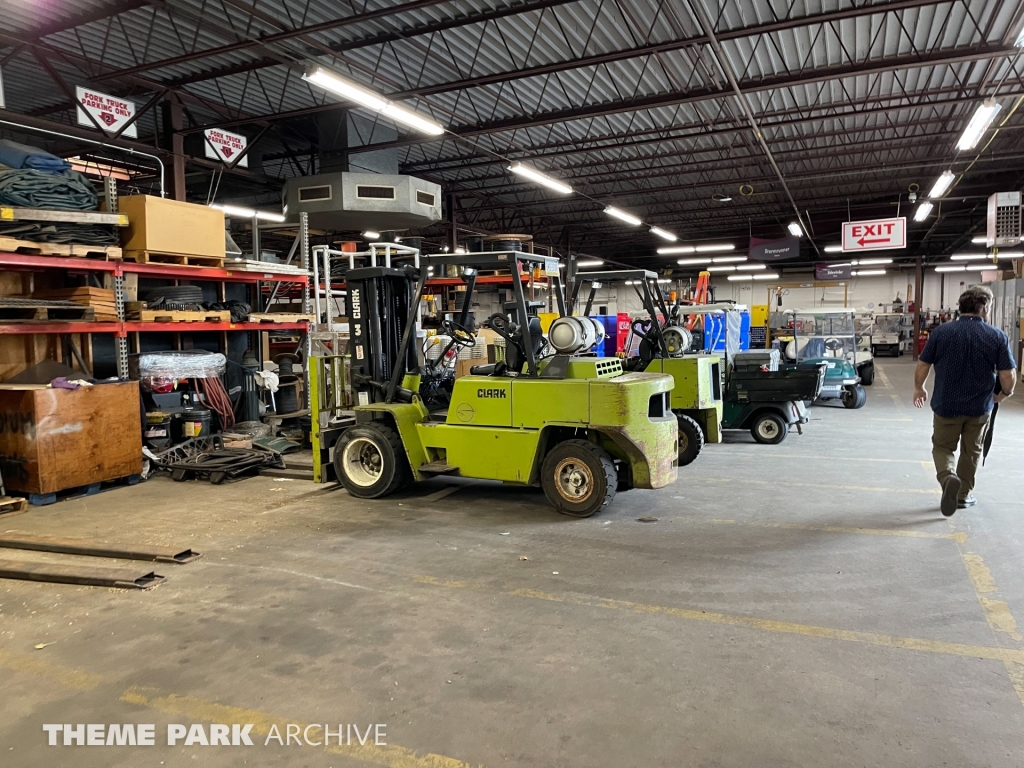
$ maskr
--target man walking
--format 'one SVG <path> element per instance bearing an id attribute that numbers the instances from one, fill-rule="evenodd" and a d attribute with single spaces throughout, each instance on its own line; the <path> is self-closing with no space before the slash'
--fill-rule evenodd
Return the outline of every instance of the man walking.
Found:
<path id="1" fill-rule="evenodd" d="M 973 286 L 958 298 L 960 318 L 941 325 L 930 334 L 915 371 L 914 405 L 920 409 L 928 399 L 925 383 L 933 366 L 935 370 L 934 392 L 931 404 L 933 418 L 932 453 L 938 480 L 942 488 L 941 511 L 946 517 L 977 502 L 972 492 L 993 405 L 1012 395 L 1016 381 L 1015 365 L 1006 334 L 986 322 L 993 295 L 986 286 Z M 953 459 L 959 443 L 960 461 Z"/>

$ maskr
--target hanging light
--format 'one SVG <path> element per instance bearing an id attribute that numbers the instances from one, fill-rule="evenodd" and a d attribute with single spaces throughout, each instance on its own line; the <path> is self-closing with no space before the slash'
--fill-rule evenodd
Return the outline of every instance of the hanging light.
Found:
<path id="1" fill-rule="evenodd" d="M 855 260 L 851 262 L 854 265 L 860 266 L 877 265 L 889 264 L 893 263 L 893 259 L 879 258 L 877 259 L 869 259 Z"/>
<path id="2" fill-rule="evenodd" d="M 974 236 L 971 241 L 972 244 L 987 244 L 987 236 Z"/>
<path id="3" fill-rule="evenodd" d="M 753 280 L 768 280 L 780 278 L 778 273 L 769 273 L 767 274 L 763 274 L 753 275 Z"/>
<path id="4" fill-rule="evenodd" d="M 720 263 L 724 263 L 743 262 L 747 261 L 747 256 L 728 256 L 726 257 L 716 257 L 711 259 L 712 262 L 717 264 Z"/>
<path id="5" fill-rule="evenodd" d="M 713 252 L 730 251 L 735 249 L 735 244 L 708 244 L 706 245 L 699 245 L 695 247 L 695 251 L 699 253 L 704 252 Z"/>
<path id="6" fill-rule="evenodd" d="M 380 236 L 381 236 L 379 232 L 369 230 L 362 233 L 363 237 L 374 241 L 379 240 Z M 447 247 L 444 249 L 447 250 Z"/>
<path id="7" fill-rule="evenodd" d="M 693 258 L 689 259 L 683 259 L 677 260 L 677 264 L 682 266 L 699 265 L 705 265 L 709 263 L 709 259 L 705 258 Z"/>
<path id="8" fill-rule="evenodd" d="M 604 213 L 632 226 L 639 226 L 643 223 L 640 219 L 620 209 L 608 205 L 604 210 Z"/>
<path id="9" fill-rule="evenodd" d="M 694 246 L 673 246 L 667 247 L 658 248 L 656 252 L 660 255 L 672 255 L 688 253 L 694 253 L 695 249 Z"/>
<path id="10" fill-rule="evenodd" d="M 737 271 L 752 271 L 763 270 L 767 268 L 765 264 L 741 264 L 735 267 Z"/>
<path id="11" fill-rule="evenodd" d="M 384 97 L 314 63 L 310 63 L 302 76 L 303 80 L 309 82 L 359 105 L 378 112 L 394 120 L 429 135 L 441 135 L 446 130 L 441 125 Z"/>
<path id="12" fill-rule="evenodd" d="M 653 234 L 663 239 L 674 242 L 678 240 L 677 236 L 672 233 L 658 227 L 652 226 L 649 231 Z"/>
<path id="13" fill-rule="evenodd" d="M 577 262 L 577 267 L 580 268 L 593 267 L 598 266 L 602 266 L 605 262 L 602 260 L 591 259 L 593 260 L 582 260 Z"/>
<path id="14" fill-rule="evenodd" d="M 706 268 L 706 271 L 711 272 L 727 272 L 736 271 L 737 267 L 729 265 L 731 266 L 710 266 Z"/>
<path id="15" fill-rule="evenodd" d="M 829 245 L 824 247 L 824 251 L 828 253 L 834 253 L 843 251 L 842 245 Z"/>
<path id="16" fill-rule="evenodd" d="M 787 228 L 791 235 L 795 237 L 803 237 L 803 231 L 799 223 L 795 221 L 788 223 Z"/>
<path id="17" fill-rule="evenodd" d="M 509 170 L 514 173 L 550 189 L 561 194 L 569 194 L 573 192 L 572 187 L 533 168 L 518 162 L 514 162 L 509 166 Z"/>
<path id="18" fill-rule="evenodd" d="M 929 216 L 933 208 L 933 204 L 930 202 L 923 202 L 918 205 L 913 217 L 915 222 L 922 222 Z"/>
<path id="19" fill-rule="evenodd" d="M 976 110 L 957 143 L 956 148 L 961 151 L 975 149 L 982 136 L 994 120 L 1002 107 L 991 97 L 978 106 Z"/>
<path id="20" fill-rule="evenodd" d="M 222 211 L 225 215 L 243 218 L 255 218 L 262 220 L 279 223 L 283 222 L 287 219 L 284 215 L 272 212 L 260 211 L 254 209 L 226 204 L 212 203 L 209 207 Z"/>
<path id="21" fill-rule="evenodd" d="M 984 254 L 956 254 L 949 257 L 954 261 L 963 261 L 982 260 L 991 259 L 991 256 Z"/>
<path id="22" fill-rule="evenodd" d="M 938 178 L 931 189 L 928 196 L 929 198 L 936 199 L 943 196 L 955 179 L 955 174 L 950 170 L 945 170 Z"/>
<path id="23" fill-rule="evenodd" d="M 858 277 L 884 275 L 888 272 L 884 269 L 879 269 L 877 270 L 853 270 L 850 275 Z"/>

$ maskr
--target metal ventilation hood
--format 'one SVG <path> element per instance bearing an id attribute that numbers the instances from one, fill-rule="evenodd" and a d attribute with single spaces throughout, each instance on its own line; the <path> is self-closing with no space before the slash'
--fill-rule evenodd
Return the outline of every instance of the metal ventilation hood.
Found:
<path id="1" fill-rule="evenodd" d="M 287 179 L 282 194 L 283 211 L 289 222 L 297 222 L 299 212 L 308 213 L 310 226 L 317 229 L 359 231 L 370 229 L 380 231 L 403 230 L 424 227 L 441 220 L 441 189 L 439 185 L 410 176 L 363 173 L 338 172 L 305 177 Z"/>

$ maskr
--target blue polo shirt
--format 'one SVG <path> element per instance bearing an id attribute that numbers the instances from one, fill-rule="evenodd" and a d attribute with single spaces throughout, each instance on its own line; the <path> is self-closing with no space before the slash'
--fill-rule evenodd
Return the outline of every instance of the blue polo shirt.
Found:
<path id="1" fill-rule="evenodd" d="M 997 371 L 1015 369 L 1015 364 L 1006 333 L 977 317 L 962 316 L 955 321 L 943 324 L 931 332 L 919 360 L 934 366 L 935 378 L 931 407 L 938 416 L 947 418 L 983 416 L 992 410 Z"/>

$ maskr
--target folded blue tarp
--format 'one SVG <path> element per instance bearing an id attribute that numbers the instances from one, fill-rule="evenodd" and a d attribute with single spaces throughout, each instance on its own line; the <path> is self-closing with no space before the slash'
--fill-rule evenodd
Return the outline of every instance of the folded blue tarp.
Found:
<path id="1" fill-rule="evenodd" d="M 0 163 L 15 169 L 28 168 L 53 173 L 64 173 L 72 167 L 64 159 L 38 148 L 7 140 L 0 140 Z"/>

